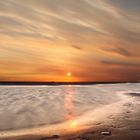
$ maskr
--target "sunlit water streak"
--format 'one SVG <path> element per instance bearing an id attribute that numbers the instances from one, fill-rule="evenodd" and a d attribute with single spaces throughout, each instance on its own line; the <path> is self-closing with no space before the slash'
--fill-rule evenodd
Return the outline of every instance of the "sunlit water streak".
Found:
<path id="1" fill-rule="evenodd" d="M 66 90 L 65 101 L 65 107 L 67 112 L 66 117 L 67 120 L 72 120 L 74 116 L 73 113 L 74 108 L 73 107 L 74 103 L 73 105 L 73 95 L 74 93 L 71 85 L 70 84 L 67 88 L 66 86 Z"/>
<path id="2" fill-rule="evenodd" d="M 73 86 L 72 85 L 68 85 L 66 88 L 65 104 L 65 107 L 67 111 L 66 118 L 66 120 L 70 121 L 69 125 L 70 129 L 76 129 L 78 124 L 77 123 L 77 122 L 74 115 L 74 106 L 73 102 L 74 94 Z"/>

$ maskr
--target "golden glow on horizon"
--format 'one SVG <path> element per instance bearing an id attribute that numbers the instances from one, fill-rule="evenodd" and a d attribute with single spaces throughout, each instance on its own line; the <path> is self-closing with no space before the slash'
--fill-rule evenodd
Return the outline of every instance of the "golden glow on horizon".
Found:
<path id="1" fill-rule="evenodd" d="M 69 73 L 68 71 L 67 76 L 70 77 L 71 75 L 70 71 Z"/>

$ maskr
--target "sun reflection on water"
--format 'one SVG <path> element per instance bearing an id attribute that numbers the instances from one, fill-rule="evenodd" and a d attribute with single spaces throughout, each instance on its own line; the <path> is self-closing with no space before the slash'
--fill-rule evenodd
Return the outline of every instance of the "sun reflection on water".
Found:
<path id="1" fill-rule="evenodd" d="M 74 97 L 74 93 L 73 89 L 71 85 L 68 85 L 66 88 L 65 104 L 66 111 L 67 111 L 66 115 L 66 119 L 71 122 L 70 123 L 69 127 L 72 128 L 77 128 L 77 121 L 75 120 L 74 111 L 74 106 L 73 101 Z"/>
<path id="2" fill-rule="evenodd" d="M 68 120 L 72 120 L 74 116 L 73 111 L 74 111 L 73 102 L 73 93 L 74 93 L 71 85 L 68 85 L 68 87 L 66 87 L 66 92 L 65 101 L 66 115 L 66 119 Z"/>

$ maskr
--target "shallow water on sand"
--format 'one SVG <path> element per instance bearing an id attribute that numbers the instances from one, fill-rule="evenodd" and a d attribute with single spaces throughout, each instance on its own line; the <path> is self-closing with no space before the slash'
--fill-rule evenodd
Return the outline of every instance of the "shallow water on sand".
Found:
<path id="1" fill-rule="evenodd" d="M 102 85 L 104 84 L 96 85 L 76 86 L 72 85 L 60 86 L 0 86 L 0 131 L 7 130 L 11 130 L 22 128 L 28 128 L 46 125 L 58 124 L 67 121 L 73 120 L 80 116 L 84 116 L 88 112 L 96 109 L 108 104 L 111 104 L 115 102 L 120 101 L 120 94 L 128 92 L 140 92 L 140 84 L 130 83 L 125 84 L 112 84 Z M 73 121 L 73 125 L 75 125 L 74 123 Z"/>

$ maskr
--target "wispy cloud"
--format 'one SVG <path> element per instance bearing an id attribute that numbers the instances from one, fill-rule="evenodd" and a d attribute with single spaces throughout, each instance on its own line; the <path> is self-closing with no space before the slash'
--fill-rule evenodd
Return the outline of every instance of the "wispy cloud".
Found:
<path id="1" fill-rule="evenodd" d="M 5 80 L 4 71 L 9 72 L 28 74 L 35 73 L 44 73 L 46 78 L 49 77 L 49 81 L 52 75 L 58 75 L 70 70 L 77 74 L 78 78 L 82 79 L 82 75 L 87 75 L 86 81 L 89 77 L 89 79 L 95 78 L 91 73 L 95 71 L 96 75 L 104 74 L 103 78 L 98 78 L 101 79 L 105 79 L 105 74 L 112 76 L 110 71 L 114 65 L 118 65 L 122 67 L 127 67 L 127 66 L 136 68 L 134 72 L 138 73 L 140 61 L 140 9 L 140 4 L 139 0 L 103 0 L 105 1 L 97 0 L 26 0 L 0 0 L 0 60 L 3 62 L 1 66 L 0 77 Z M 6 65 L 12 61 L 11 65 Z M 107 71 L 103 70 L 106 66 Z M 131 70 L 129 70 L 128 75 L 130 74 Z M 30 79 L 30 76 L 25 78 Z"/>

